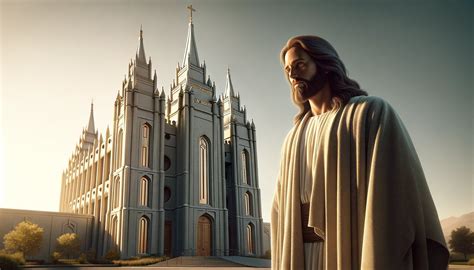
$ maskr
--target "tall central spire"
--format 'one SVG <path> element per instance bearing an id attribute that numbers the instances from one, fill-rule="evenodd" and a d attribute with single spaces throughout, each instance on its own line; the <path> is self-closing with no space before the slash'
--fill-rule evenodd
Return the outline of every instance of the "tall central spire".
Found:
<path id="1" fill-rule="evenodd" d="M 228 67 L 227 72 L 226 81 L 226 85 L 224 95 L 224 97 L 236 97 L 234 93 L 232 82 L 231 79 L 230 70 Z"/>
<path id="2" fill-rule="evenodd" d="M 137 51 L 137 60 L 142 61 L 140 62 L 146 63 L 146 59 L 143 42 L 143 34 L 142 25 L 140 28 L 139 43 L 139 47 Z"/>
<path id="3" fill-rule="evenodd" d="M 194 34 L 194 28 L 192 20 L 192 12 L 197 10 L 192 8 L 192 4 L 187 8 L 190 9 L 190 16 L 188 28 L 188 32 L 186 46 L 183 59 L 183 66 L 188 66 L 186 65 L 192 64 L 196 66 L 199 66 L 199 61 Z"/>
<path id="4" fill-rule="evenodd" d="M 91 102 L 91 107 L 89 120 L 87 128 L 87 131 L 90 133 L 95 133 L 95 128 L 93 112 L 93 102 Z"/>

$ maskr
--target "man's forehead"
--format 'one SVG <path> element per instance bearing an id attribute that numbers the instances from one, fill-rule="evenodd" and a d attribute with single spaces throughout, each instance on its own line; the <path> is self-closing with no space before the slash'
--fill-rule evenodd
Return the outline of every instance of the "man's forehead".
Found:
<path id="1" fill-rule="evenodd" d="M 302 49 L 298 47 L 292 47 L 286 52 L 285 57 L 285 66 L 288 64 L 297 60 L 301 60 L 301 59 L 305 60 L 310 58 L 310 56 Z"/>

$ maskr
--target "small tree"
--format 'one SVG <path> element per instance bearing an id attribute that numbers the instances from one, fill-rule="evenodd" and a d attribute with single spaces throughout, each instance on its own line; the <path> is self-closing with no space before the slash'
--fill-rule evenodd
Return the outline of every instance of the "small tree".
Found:
<path id="1" fill-rule="evenodd" d="M 4 245 L 6 251 L 12 253 L 19 252 L 23 253 L 25 257 L 35 255 L 40 249 L 44 230 L 38 225 L 33 223 L 29 221 L 24 221 L 17 224 L 13 230 L 8 233 L 4 236 Z"/>
<path id="2" fill-rule="evenodd" d="M 57 238 L 57 244 L 56 248 L 59 253 L 64 257 L 71 258 L 77 257 L 79 255 L 80 251 L 80 243 L 78 235 L 74 233 L 67 233 L 62 235 Z"/>
<path id="3" fill-rule="evenodd" d="M 474 253 L 474 232 L 471 232 L 471 230 L 465 226 L 463 226 L 456 229 L 451 232 L 451 240 L 449 240 L 449 245 L 453 252 L 458 252 L 463 254 L 464 255 L 464 259 L 467 260 L 467 254 Z"/>

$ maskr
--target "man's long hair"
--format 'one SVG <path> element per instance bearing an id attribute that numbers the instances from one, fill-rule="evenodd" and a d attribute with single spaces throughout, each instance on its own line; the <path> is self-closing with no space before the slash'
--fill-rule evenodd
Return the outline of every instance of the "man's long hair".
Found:
<path id="1" fill-rule="evenodd" d="M 331 96 L 339 105 L 346 104 L 353 96 L 367 96 L 367 92 L 361 89 L 358 83 L 347 76 L 347 72 L 345 67 L 339 56 L 333 46 L 327 41 L 322 38 L 315 36 L 296 36 L 289 40 L 282 50 L 280 55 L 283 66 L 286 52 L 293 47 L 298 47 L 306 51 L 311 56 L 317 67 L 317 72 L 327 72 L 328 80 L 331 90 Z M 302 103 L 297 101 L 295 95 L 298 93 L 292 88 L 292 98 L 293 102 L 300 110 L 293 120 L 297 124 L 311 108 L 308 101 Z"/>

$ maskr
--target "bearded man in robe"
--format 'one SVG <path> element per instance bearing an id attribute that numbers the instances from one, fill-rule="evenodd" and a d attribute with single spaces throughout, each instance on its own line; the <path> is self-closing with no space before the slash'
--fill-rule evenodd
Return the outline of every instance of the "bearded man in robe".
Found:
<path id="1" fill-rule="evenodd" d="M 348 78 L 346 70 L 335 49 L 324 39 L 314 36 L 299 36 L 289 40 L 281 53 L 281 58 L 287 78 L 291 86 L 291 95 L 294 103 L 300 110 L 294 120 L 294 126 L 287 135 L 282 148 L 280 170 L 271 214 L 271 235 L 272 269 L 296 270 L 307 269 L 325 269 L 329 270 L 360 269 L 400 270 L 405 269 L 447 269 L 449 255 L 442 232 L 437 213 L 415 149 L 407 132 L 399 117 L 390 105 L 380 98 L 368 96 L 355 81 Z"/>

